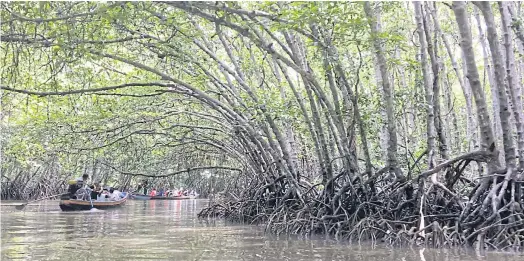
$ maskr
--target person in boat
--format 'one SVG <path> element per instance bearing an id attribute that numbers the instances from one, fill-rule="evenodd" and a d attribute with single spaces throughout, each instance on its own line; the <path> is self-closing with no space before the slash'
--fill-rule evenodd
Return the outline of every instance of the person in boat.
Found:
<path id="1" fill-rule="evenodd" d="M 109 192 L 110 192 L 109 200 L 113 201 L 117 201 L 121 199 L 120 194 L 121 194 L 119 190 L 115 190 L 114 188 L 110 188 Z"/>
<path id="2" fill-rule="evenodd" d="M 105 201 L 109 198 L 110 194 L 108 188 L 103 188 L 97 199 L 99 201 Z"/>
<path id="3" fill-rule="evenodd" d="M 84 187 L 85 184 L 87 184 L 87 179 L 88 181 L 89 176 L 88 174 L 84 174 L 83 176 L 74 180 L 69 181 L 68 184 L 69 184 L 68 191 L 68 195 L 67 196 L 72 199 L 76 199 L 77 197 L 76 195 L 78 190 Z"/>
<path id="4" fill-rule="evenodd" d="M 89 175 L 87 174 L 83 174 L 82 177 L 80 177 L 76 179 L 77 185 L 79 185 L 80 188 L 87 184 L 88 178 L 89 180 Z"/>
<path id="5" fill-rule="evenodd" d="M 99 192 L 97 191 L 96 190 L 95 185 L 90 185 L 89 188 L 91 189 L 90 194 L 92 200 L 97 200 L 99 196 Z"/>
<path id="6" fill-rule="evenodd" d="M 146 183 L 143 180 L 142 183 L 139 184 L 137 190 L 134 192 L 138 194 L 143 190 L 144 191 L 144 195 L 148 194 L 147 193 Z"/>
<path id="7" fill-rule="evenodd" d="M 158 195 L 157 194 L 157 193 L 155 188 L 153 188 L 149 195 L 153 197 Z"/>
<path id="8" fill-rule="evenodd" d="M 143 180 L 143 184 L 142 182 L 143 188 L 143 192 L 144 190 L 143 194 L 146 195 L 147 195 L 147 187 L 148 183 L 147 180 Z"/>
<path id="9" fill-rule="evenodd" d="M 71 180 L 67 183 L 69 184 L 68 189 L 68 194 L 63 196 L 62 199 L 72 199 L 76 198 L 76 192 L 78 189 L 77 183 L 76 180 Z"/>
<path id="10" fill-rule="evenodd" d="M 92 185 L 92 199 L 98 199 L 100 196 L 103 190 L 102 191 L 102 187 L 100 183 L 101 182 L 95 182 L 93 186 Z M 94 196 L 96 197 L 93 198 L 93 196 Z"/>
<path id="11" fill-rule="evenodd" d="M 158 196 L 164 196 L 164 189 L 162 188 L 160 188 L 158 194 Z"/>

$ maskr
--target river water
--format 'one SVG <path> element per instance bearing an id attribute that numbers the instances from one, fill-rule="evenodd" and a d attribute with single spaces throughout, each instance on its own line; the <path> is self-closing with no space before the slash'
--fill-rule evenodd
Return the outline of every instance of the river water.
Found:
<path id="1" fill-rule="evenodd" d="M 524 260 L 524 254 L 492 253 L 480 255 L 466 249 L 450 249 L 394 248 L 379 246 L 349 244 L 325 239 L 305 239 L 276 237 L 264 234 L 262 228 L 253 226 L 228 224 L 222 220 L 204 222 L 195 218 L 198 211 L 207 205 L 207 200 L 162 201 L 128 201 L 125 206 L 115 210 L 96 211 L 62 212 L 58 206 L 58 201 L 47 201 L 34 206 L 28 205 L 24 211 L 15 210 L 12 202 L 3 201 L 1 209 L 1 260 L 103 260 L 107 261 L 130 260 L 344 260 L 367 261 L 381 260 L 388 261 L 468 261 L 472 260 L 511 261 Z"/>

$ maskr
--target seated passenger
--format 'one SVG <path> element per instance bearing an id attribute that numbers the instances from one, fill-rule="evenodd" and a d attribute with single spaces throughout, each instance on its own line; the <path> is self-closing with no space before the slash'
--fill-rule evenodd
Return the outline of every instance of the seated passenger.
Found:
<path id="1" fill-rule="evenodd" d="M 95 182 L 94 185 L 94 190 L 98 192 L 98 193 L 102 192 L 102 188 L 100 184 L 100 182 Z"/>
<path id="2" fill-rule="evenodd" d="M 113 201 L 117 201 L 121 199 L 120 195 L 120 191 L 118 190 L 114 190 L 116 189 L 111 188 L 109 192 L 110 192 L 109 199 L 109 200 Z"/>
<path id="3" fill-rule="evenodd" d="M 154 187 L 150 193 L 151 194 L 149 195 L 153 197 L 157 195 L 156 190 Z"/>
<path id="4" fill-rule="evenodd" d="M 95 200 L 99 198 L 98 197 L 100 193 L 97 190 L 96 192 L 96 187 L 93 185 L 89 186 L 90 190 L 91 188 L 90 196 L 91 194 L 91 199 Z"/>
<path id="5" fill-rule="evenodd" d="M 106 189 L 105 187 L 99 195 L 97 199 L 97 200 L 102 201 L 106 201 L 107 198 L 109 198 L 109 192 L 107 188 Z"/>

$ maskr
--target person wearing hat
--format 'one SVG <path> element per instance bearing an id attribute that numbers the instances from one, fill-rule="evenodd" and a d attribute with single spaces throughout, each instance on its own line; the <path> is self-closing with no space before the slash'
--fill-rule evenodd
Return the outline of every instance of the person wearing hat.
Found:
<path id="1" fill-rule="evenodd" d="M 68 181 L 69 186 L 68 189 L 68 195 L 65 196 L 68 196 L 70 198 L 76 198 L 76 192 L 84 186 L 84 184 L 87 184 L 87 180 L 88 180 L 89 176 L 88 174 L 84 174 L 82 177 L 72 180 Z"/>
<path id="2" fill-rule="evenodd" d="M 75 198 L 76 191 L 78 190 L 77 181 L 75 180 L 69 180 L 68 183 L 68 194 L 64 195 L 62 199 L 66 199 Z"/>

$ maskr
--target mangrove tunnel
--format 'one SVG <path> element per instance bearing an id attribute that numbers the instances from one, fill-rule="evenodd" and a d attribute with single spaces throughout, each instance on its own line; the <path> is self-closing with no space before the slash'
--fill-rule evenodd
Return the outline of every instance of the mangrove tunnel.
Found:
<path id="1" fill-rule="evenodd" d="M 524 116 L 522 90 L 524 71 L 524 6 L 519 2 L 133 2 L 1 2 L 1 199 L 35 199 L 65 191 L 69 180 L 87 173 L 93 179 L 129 192 L 144 182 L 194 188 L 213 201 L 197 215 L 201 218 L 222 218 L 232 221 L 262 225 L 271 233 L 304 235 L 325 234 L 344 241 L 378 241 L 394 245 L 421 244 L 435 247 L 470 246 L 482 249 L 522 250 L 524 246 Z"/>

